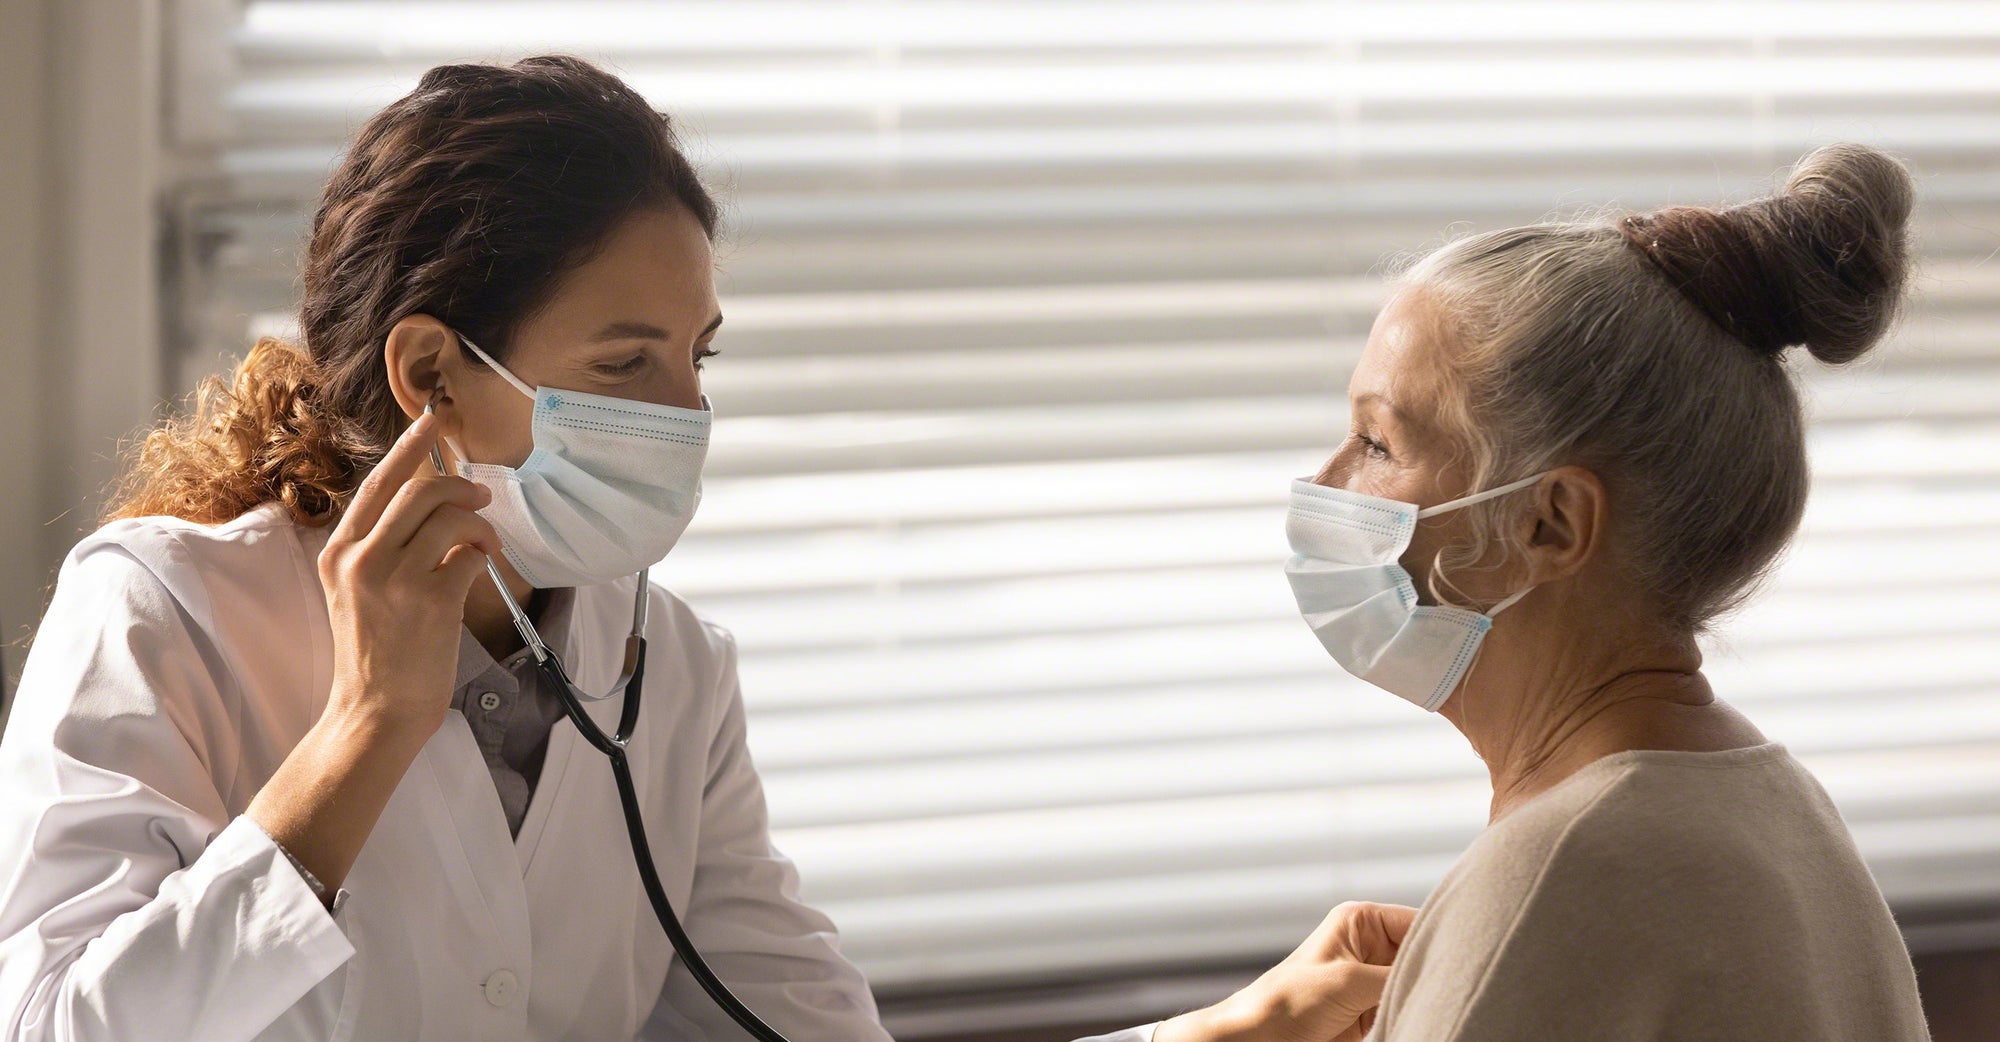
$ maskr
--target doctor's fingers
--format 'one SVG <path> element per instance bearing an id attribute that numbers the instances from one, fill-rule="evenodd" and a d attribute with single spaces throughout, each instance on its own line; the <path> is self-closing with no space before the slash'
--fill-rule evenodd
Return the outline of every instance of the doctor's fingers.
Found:
<path id="1" fill-rule="evenodd" d="M 1355 1026 L 1379 1005 L 1390 971 L 1390 967 L 1343 960 L 1320 968 L 1313 998 L 1324 1005 L 1324 1013 L 1334 1025 L 1343 1025 L 1353 1022 Z M 1349 1037 L 1345 1030 L 1335 1038 L 1344 1039 Z M 1353 1034 L 1358 1040 L 1362 1034 Z"/>
<path id="2" fill-rule="evenodd" d="M 491 492 L 486 488 L 459 476 L 418 476 L 408 481 L 396 491 L 371 533 L 364 537 L 366 541 L 395 555 L 414 540 L 418 532 L 439 508 L 446 506 L 474 512 L 490 503 Z"/>
<path id="3" fill-rule="evenodd" d="M 462 601 L 472 585 L 484 571 L 488 555 L 476 547 L 468 544 L 457 544 L 450 549 L 438 566 L 435 572 L 444 589 L 446 595 L 455 603 Z"/>
<path id="4" fill-rule="evenodd" d="M 442 503 L 435 507 L 413 535 L 400 556 L 398 570 L 409 575 L 425 575 L 442 570 L 454 547 L 467 546 L 480 557 L 501 553 L 501 541 L 491 523 L 475 512 L 449 503 Z"/>
<path id="5" fill-rule="evenodd" d="M 398 491 L 424 464 L 428 454 L 439 438 L 438 420 L 430 412 L 419 415 L 394 442 L 382 459 L 359 485 L 331 539 L 358 542 L 372 530 Z"/>
<path id="6" fill-rule="evenodd" d="M 1385 966 L 1392 962 L 1418 911 L 1406 906 L 1358 902 L 1345 902 L 1334 908 L 1301 948 L 1301 953 L 1308 953 L 1314 960 L 1327 960 L 1345 957 L 1368 963 Z"/>

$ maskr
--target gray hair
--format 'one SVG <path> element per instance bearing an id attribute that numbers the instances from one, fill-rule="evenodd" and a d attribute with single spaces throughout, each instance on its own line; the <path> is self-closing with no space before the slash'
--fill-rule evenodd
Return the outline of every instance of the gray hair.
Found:
<path id="1" fill-rule="evenodd" d="M 1810 484 L 1800 399 L 1783 355 L 1797 345 L 1829 365 L 1853 361 L 1878 341 L 1898 310 L 1909 264 L 1904 228 L 1913 202 L 1910 176 L 1899 162 L 1867 146 L 1836 144 L 1806 156 L 1777 195 L 1727 209 L 1682 207 L 1620 219 L 1541 224 L 1464 237 L 1415 262 L 1396 282 L 1432 303 L 1446 329 L 1443 422 L 1462 440 L 1476 491 L 1566 463 L 1587 467 L 1605 483 L 1610 500 L 1610 548 L 1624 579 L 1662 624 L 1695 633 L 1749 597 L 1796 532 Z M 1474 567 L 1497 546 L 1514 550 L 1524 498 L 1506 497 L 1473 506 L 1471 539 L 1440 554 L 1431 576 L 1434 594 L 1446 571 Z"/>

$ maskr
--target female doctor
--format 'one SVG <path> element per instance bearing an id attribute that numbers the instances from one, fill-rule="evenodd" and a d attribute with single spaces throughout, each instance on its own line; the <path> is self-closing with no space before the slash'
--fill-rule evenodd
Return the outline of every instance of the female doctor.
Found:
<path id="1" fill-rule="evenodd" d="M 795 870 L 770 844 L 761 786 L 747 753 L 731 638 L 640 574 L 669 551 L 695 511 L 710 418 L 698 375 L 720 324 L 710 254 L 718 214 L 659 113 L 617 79 L 576 59 L 536 58 L 512 66 L 442 66 L 365 125 L 326 186 L 303 261 L 302 350 L 268 339 L 255 346 L 227 386 L 211 381 L 191 417 L 150 433 L 99 529 L 69 554 L 25 671 L 0 762 L 0 1037 L 11 1040 L 540 1039 L 743 1038 L 674 957 L 633 868 L 612 769 L 566 718 L 486 564 L 587 696 L 617 692 L 628 633 L 643 619 L 646 698 L 629 766 L 664 891 L 720 978 L 770 1024 L 797 1040 L 884 1040 L 864 979 L 838 952 L 832 924 L 798 900 Z M 1342 906 L 1292 958 L 1236 997 L 1159 1025 L 1158 1042 L 1352 1035 L 1378 994 L 1408 914 L 1375 906 Z M 623 698 L 585 704 L 610 731 Z"/>

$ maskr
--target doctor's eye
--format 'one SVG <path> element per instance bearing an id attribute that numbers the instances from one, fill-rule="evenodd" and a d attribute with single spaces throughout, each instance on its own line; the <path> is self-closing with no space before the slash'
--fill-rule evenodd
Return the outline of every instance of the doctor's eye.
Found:
<path id="1" fill-rule="evenodd" d="M 636 372 L 646 364 L 647 356 L 642 353 L 620 362 L 599 364 L 593 367 L 601 373 L 613 377 L 630 375 Z"/>
<path id="2" fill-rule="evenodd" d="M 715 357 L 721 353 L 718 349 L 707 347 L 697 348 L 694 357 L 694 368 L 698 371 L 703 370 L 705 360 Z"/>

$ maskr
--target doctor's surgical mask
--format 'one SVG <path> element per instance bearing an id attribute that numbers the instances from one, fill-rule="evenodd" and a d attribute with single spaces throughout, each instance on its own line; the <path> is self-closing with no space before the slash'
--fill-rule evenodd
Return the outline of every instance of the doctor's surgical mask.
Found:
<path id="1" fill-rule="evenodd" d="M 490 489 L 493 500 L 480 512 L 498 531 L 506 558 L 523 578 L 537 588 L 591 585 L 634 573 L 663 559 L 689 525 L 701 499 L 701 473 L 709 441 L 712 411 L 705 395 L 700 411 L 549 387 L 532 388 L 462 334 L 460 341 L 533 403 L 533 451 L 519 467 L 469 462 L 455 443 L 461 475 Z"/>

